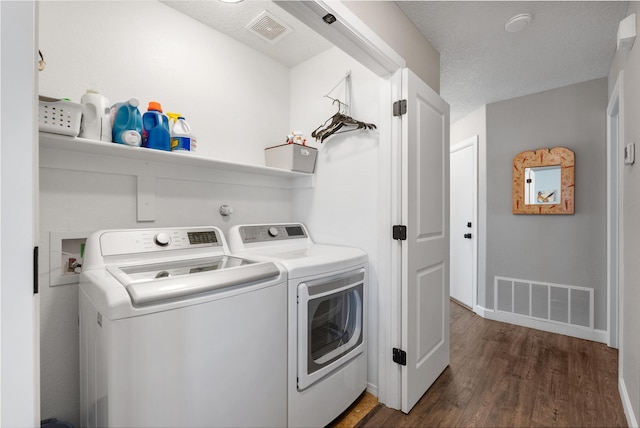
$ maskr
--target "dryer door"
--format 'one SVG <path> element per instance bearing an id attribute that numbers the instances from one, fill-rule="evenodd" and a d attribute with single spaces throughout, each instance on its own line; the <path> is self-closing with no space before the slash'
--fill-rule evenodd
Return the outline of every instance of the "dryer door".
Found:
<path id="1" fill-rule="evenodd" d="M 336 368 L 363 352 L 364 348 L 364 299 L 365 269 L 363 268 L 345 274 L 299 284 L 298 289 L 298 389 L 303 390 Z"/>

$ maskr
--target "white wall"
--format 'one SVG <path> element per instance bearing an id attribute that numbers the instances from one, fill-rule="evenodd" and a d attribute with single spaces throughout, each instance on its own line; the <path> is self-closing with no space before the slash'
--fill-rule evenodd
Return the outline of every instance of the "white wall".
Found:
<path id="1" fill-rule="evenodd" d="M 40 47 L 47 63 L 47 69 L 40 74 L 40 94 L 55 97 L 65 97 L 77 102 L 88 87 L 97 85 L 102 93 L 113 103 L 135 97 L 139 99 L 141 112 L 145 112 L 149 101 L 160 101 L 164 111 L 178 112 L 185 116 L 198 140 L 198 154 L 207 157 L 264 165 L 263 148 L 281 143 L 289 129 L 289 70 L 284 66 L 176 11 L 156 1 L 111 1 L 69 2 L 45 1 L 40 6 Z"/>
<path id="2" fill-rule="evenodd" d="M 377 392 L 378 378 L 378 315 L 377 311 L 378 293 L 378 237 L 377 233 L 379 221 L 378 160 L 380 144 L 388 143 L 380 140 L 378 131 L 357 131 L 331 136 L 322 145 L 310 139 L 310 133 L 338 110 L 325 95 L 351 70 L 352 90 L 351 116 L 358 120 L 380 125 L 379 108 L 380 88 L 384 81 L 335 47 L 291 69 L 291 128 L 303 130 L 311 145 L 319 148 L 315 188 L 294 190 L 293 218 L 304 222 L 309 228 L 315 241 L 331 244 L 360 247 L 368 253 L 370 264 L 368 342 L 368 381 L 370 391 Z M 342 83 L 330 96 L 344 100 L 344 87 Z"/>
<path id="3" fill-rule="evenodd" d="M 46 71 L 40 73 L 40 94 L 72 98 L 77 103 L 86 89 L 94 83 L 113 102 L 139 97 L 143 112 L 149 100 L 162 102 L 165 111 L 178 111 L 186 116 L 198 138 L 198 154 L 207 157 L 264 165 L 263 148 L 282 142 L 289 130 L 289 69 L 229 38 L 157 2 L 41 2 L 40 47 L 47 63 Z M 41 330 L 42 418 L 53 417 L 79 424 L 78 312 L 77 285 L 49 287 L 49 238 L 51 232 L 91 231 L 108 228 L 120 228 L 207 225 L 220 226 L 225 233 L 232 224 L 291 221 L 291 191 L 286 189 L 162 179 L 156 179 L 156 222 L 142 223 L 136 221 L 136 179 L 134 175 L 105 174 L 41 168 L 40 213 Z M 236 210 L 231 219 L 225 220 L 217 213 L 221 204 L 229 204 Z"/>
<path id="4" fill-rule="evenodd" d="M 290 70 L 159 3 L 142 2 L 42 2 L 41 47 L 47 61 L 47 71 L 41 74 L 41 94 L 78 100 L 90 83 L 96 82 L 113 103 L 136 95 L 144 105 L 150 100 L 160 101 L 167 110 L 176 110 L 185 115 L 197 134 L 199 155 L 263 165 L 263 147 L 281 143 L 290 129 L 303 130 L 310 145 L 318 146 L 309 135 L 337 110 L 324 95 L 343 78 L 347 70 L 352 70 L 352 117 L 378 124 L 381 87 L 384 81 L 335 48 Z M 216 225 L 227 231 L 232 224 L 263 222 L 305 221 L 318 242 L 361 247 L 369 254 L 371 265 L 369 296 L 369 384 L 374 393 L 377 387 L 377 235 L 379 138 L 376 130 L 333 136 L 320 147 L 314 188 L 295 190 L 183 180 L 156 179 L 156 222 L 142 223 L 136 221 L 136 179 L 135 175 L 83 172 L 41 167 L 41 218 L 42 348 L 42 417 L 56 417 L 77 424 L 79 419 L 77 302 L 77 285 L 49 287 L 49 233 L 117 228 L 205 225 Z M 223 220 L 217 209 L 223 203 L 236 208 L 231 220 Z M 182 62 L 169 63 L 179 46 L 183 53 Z M 333 95 L 341 97 L 340 88 Z"/>
<path id="5" fill-rule="evenodd" d="M 112 228 L 214 225 L 226 232 L 232 224 L 262 222 L 289 221 L 291 216 L 291 191 L 286 189 L 263 188 L 182 180 L 158 179 L 156 183 L 156 221 L 152 223 L 140 223 L 136 221 L 136 177 L 127 175 L 100 174 L 45 168 L 40 169 L 41 237 L 40 279 L 41 283 L 41 336 L 42 418 L 55 417 L 77 424 L 79 420 L 79 400 L 78 295 L 77 284 L 49 287 L 49 273 L 53 268 L 49 263 L 50 232 L 89 231 Z M 229 222 L 217 214 L 221 204 L 229 204 L 236 210 Z M 52 254 L 54 261 L 60 255 Z"/>

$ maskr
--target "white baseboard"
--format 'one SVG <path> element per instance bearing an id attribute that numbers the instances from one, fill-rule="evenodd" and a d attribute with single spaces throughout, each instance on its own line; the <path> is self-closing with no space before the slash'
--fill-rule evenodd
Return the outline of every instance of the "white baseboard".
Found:
<path id="1" fill-rule="evenodd" d="M 522 317 L 508 313 L 491 310 L 477 306 L 482 309 L 482 314 L 476 310 L 477 314 L 491 320 L 509 323 L 535 329 L 569 336 L 607 344 L 608 336 L 606 330 L 599 330 L 564 324 L 549 322 L 526 317 Z"/>
<path id="2" fill-rule="evenodd" d="M 367 385 L 366 391 L 376 397 L 378 397 L 378 386 L 368 382 Z"/>
<path id="3" fill-rule="evenodd" d="M 493 310 L 489 310 L 480 305 L 476 305 L 474 309 L 474 312 L 478 315 L 484 318 L 486 318 L 486 312 L 490 311 L 493 312 Z"/>
<path id="4" fill-rule="evenodd" d="M 619 387 L 619 391 L 628 426 L 634 428 L 638 428 L 638 420 L 636 416 L 633 412 L 633 410 L 626 386 L 623 378 L 620 376 L 618 385 Z"/>

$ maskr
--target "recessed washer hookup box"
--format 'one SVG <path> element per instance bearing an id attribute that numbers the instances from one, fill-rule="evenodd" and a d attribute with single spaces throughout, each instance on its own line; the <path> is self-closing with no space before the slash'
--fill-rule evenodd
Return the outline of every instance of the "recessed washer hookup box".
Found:
<path id="1" fill-rule="evenodd" d="M 265 151 L 266 166 L 307 173 L 314 173 L 317 155 L 317 149 L 315 148 L 293 143 L 266 148 Z"/>

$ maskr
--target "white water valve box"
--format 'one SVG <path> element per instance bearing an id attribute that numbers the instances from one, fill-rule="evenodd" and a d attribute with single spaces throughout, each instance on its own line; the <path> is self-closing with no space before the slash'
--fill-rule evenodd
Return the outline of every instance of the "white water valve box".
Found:
<path id="1" fill-rule="evenodd" d="M 265 151 L 266 166 L 284 169 L 299 172 L 314 173 L 317 155 L 317 149 L 312 147 L 293 143 L 266 148 Z"/>

